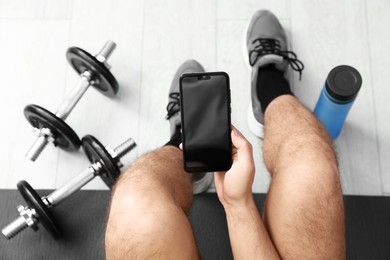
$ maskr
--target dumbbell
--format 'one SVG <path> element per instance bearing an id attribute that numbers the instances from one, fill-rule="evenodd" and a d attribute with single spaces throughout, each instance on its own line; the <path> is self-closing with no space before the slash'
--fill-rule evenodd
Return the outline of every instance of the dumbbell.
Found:
<path id="1" fill-rule="evenodd" d="M 116 44 L 108 40 L 99 53 L 93 56 L 81 48 L 76 47 L 72 47 L 67 50 L 66 55 L 68 61 L 75 71 L 80 74 L 81 78 L 68 97 L 64 100 L 55 114 L 37 105 L 30 104 L 25 107 L 24 112 L 25 117 L 34 128 L 34 132 L 38 137 L 25 156 L 30 160 L 35 161 L 46 146 L 50 142 L 59 147 L 66 150 L 77 150 L 80 146 L 80 140 L 78 136 L 69 125 L 64 122 L 70 113 L 89 87 L 92 86 L 107 96 L 114 96 L 118 91 L 119 86 L 116 80 L 109 70 L 111 67 L 107 64 L 107 60 L 115 48 Z"/>
<path id="2" fill-rule="evenodd" d="M 60 229 L 49 209 L 58 205 L 77 191 L 97 176 L 100 176 L 107 186 L 111 189 L 120 173 L 120 169 L 123 165 L 119 159 L 132 150 L 136 145 L 133 139 L 128 139 L 123 143 L 114 149 L 112 149 L 108 146 L 104 147 L 95 137 L 88 135 L 81 140 L 82 146 L 89 160 L 92 164 L 87 168 L 67 183 L 50 194 L 41 198 L 34 189 L 25 181 L 20 181 L 17 185 L 18 189 L 28 206 L 21 205 L 17 207 L 20 216 L 8 225 L 2 230 L 2 234 L 8 239 L 10 239 L 29 226 L 36 231 L 38 230 L 38 224 L 41 223 L 56 240 L 60 237 L 61 233 Z"/>

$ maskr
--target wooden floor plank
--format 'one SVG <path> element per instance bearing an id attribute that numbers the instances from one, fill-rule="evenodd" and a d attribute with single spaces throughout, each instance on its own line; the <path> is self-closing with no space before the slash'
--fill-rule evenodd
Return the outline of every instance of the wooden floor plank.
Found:
<path id="1" fill-rule="evenodd" d="M 52 145 L 48 145 L 36 162 L 32 163 L 24 157 L 27 151 L 36 138 L 32 131 L 32 126 L 28 123 L 23 114 L 24 107 L 29 104 L 37 104 L 49 110 L 53 109 L 61 99 L 61 93 L 64 89 L 65 85 L 64 81 L 66 64 L 63 57 L 63 52 L 67 45 L 69 35 L 68 30 L 70 24 L 66 21 L 36 21 L 0 20 L 0 48 L 3 52 L 0 66 L 3 92 L 0 96 L 0 109 L 2 117 L 1 131 L 2 141 L 2 149 L 0 149 L 0 160 L 2 167 L 0 175 L 0 188 L 15 188 L 18 181 L 25 178 L 38 188 L 53 187 L 55 180 L 58 157 L 58 149 Z"/>
<path id="2" fill-rule="evenodd" d="M 72 0 L 0 0 L 0 19 L 65 19 L 69 19 L 71 15 Z"/>
<path id="3" fill-rule="evenodd" d="M 238 0 L 218 0 L 218 19 L 223 20 L 236 20 L 238 19 L 249 20 L 253 13 L 261 9 L 268 9 L 275 13 L 280 19 L 290 19 L 290 0 L 248 0 L 244 1 Z"/>
<path id="4" fill-rule="evenodd" d="M 382 176 L 382 183 L 383 191 L 388 194 L 390 193 L 390 109 L 389 100 L 390 94 L 390 90 L 388 82 L 388 76 L 390 73 L 390 68 L 388 64 L 390 59 L 390 31 L 388 26 L 390 23 L 390 17 L 388 13 L 390 9 L 390 2 L 386 0 L 382 0 L 380 1 L 366 1 L 367 9 L 368 33 L 366 37 L 368 38 L 370 50 L 370 58 L 372 78 L 371 82 L 366 82 L 371 85 L 371 87 L 374 97 L 374 104 L 376 113 L 377 135 L 378 133 L 377 139 L 379 151 L 379 158 Z"/>
<path id="5" fill-rule="evenodd" d="M 44 0 L 0 0 L 0 18 L 10 18 L 23 19 L 40 18 L 44 16 L 45 2 Z"/>
<path id="6" fill-rule="evenodd" d="M 45 3 L 44 18 L 47 19 L 70 19 L 72 14 L 72 6 L 73 0 L 46 0 Z"/>

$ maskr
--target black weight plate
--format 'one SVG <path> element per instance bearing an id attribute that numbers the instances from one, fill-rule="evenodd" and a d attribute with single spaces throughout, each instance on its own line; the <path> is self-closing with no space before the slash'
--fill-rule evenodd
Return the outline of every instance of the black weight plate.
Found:
<path id="1" fill-rule="evenodd" d="M 60 237 L 62 233 L 48 207 L 45 205 L 40 197 L 32 187 L 26 181 L 22 180 L 23 181 L 18 182 L 17 187 L 19 191 L 29 207 L 34 208 L 39 218 L 39 220 L 52 236 L 56 239 Z"/>
<path id="2" fill-rule="evenodd" d="M 49 111 L 37 105 L 27 105 L 24 110 L 24 114 L 25 116 L 32 126 L 39 129 L 44 128 L 49 128 L 53 134 L 55 139 L 54 145 L 60 147 L 65 150 L 78 150 L 81 144 L 80 140 L 78 136 L 69 125 Z"/>
<path id="3" fill-rule="evenodd" d="M 101 162 L 103 169 L 103 171 L 100 176 L 107 186 L 111 189 L 120 174 L 120 169 L 113 158 L 108 152 L 105 148 L 96 138 L 91 135 L 86 135 L 81 139 L 82 146 L 90 162 L 92 163 Z"/>
<path id="4" fill-rule="evenodd" d="M 96 58 L 87 52 L 80 48 L 76 47 L 72 47 L 67 50 L 66 55 L 68 61 L 75 70 L 81 75 L 84 71 L 90 71 L 95 79 L 96 77 L 98 81 L 97 84 L 92 85 L 104 94 L 108 96 L 114 96 L 118 91 L 119 87 L 117 82 L 115 78 L 104 64 L 96 59 Z"/>

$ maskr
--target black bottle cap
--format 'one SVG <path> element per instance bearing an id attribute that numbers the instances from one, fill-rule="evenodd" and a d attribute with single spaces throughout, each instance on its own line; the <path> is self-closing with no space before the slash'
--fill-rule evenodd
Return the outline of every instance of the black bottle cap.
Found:
<path id="1" fill-rule="evenodd" d="M 361 87 L 362 83 L 362 79 L 360 73 L 354 68 L 350 66 L 345 65 L 341 65 L 336 67 L 330 71 L 326 81 L 326 89 L 330 96 L 338 100 L 346 101 L 353 100 L 357 95 Z"/>

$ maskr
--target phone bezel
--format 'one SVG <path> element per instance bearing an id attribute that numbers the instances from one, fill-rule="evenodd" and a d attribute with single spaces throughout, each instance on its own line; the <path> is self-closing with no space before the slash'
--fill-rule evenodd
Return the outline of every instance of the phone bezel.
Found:
<path id="1" fill-rule="evenodd" d="M 228 132 L 230 137 L 231 129 L 231 104 L 230 79 L 228 73 L 221 71 L 216 72 L 191 73 L 182 74 L 179 80 L 180 96 L 180 107 L 183 108 L 183 86 L 182 82 L 184 78 L 193 77 L 197 77 L 197 81 L 200 76 L 202 77 L 206 76 L 207 77 L 220 76 L 224 76 L 226 80 L 227 105 L 226 109 L 227 123 Z M 208 167 L 187 167 L 186 162 L 186 154 L 185 150 L 186 148 L 185 139 L 184 122 L 185 122 L 183 110 L 181 110 L 182 147 L 183 151 L 183 160 L 184 170 L 191 173 L 200 172 L 228 171 L 232 164 L 232 156 L 228 157 L 228 167 L 220 169 L 215 169 Z M 230 138 L 228 138 L 230 155 L 232 155 L 232 142 Z"/>

